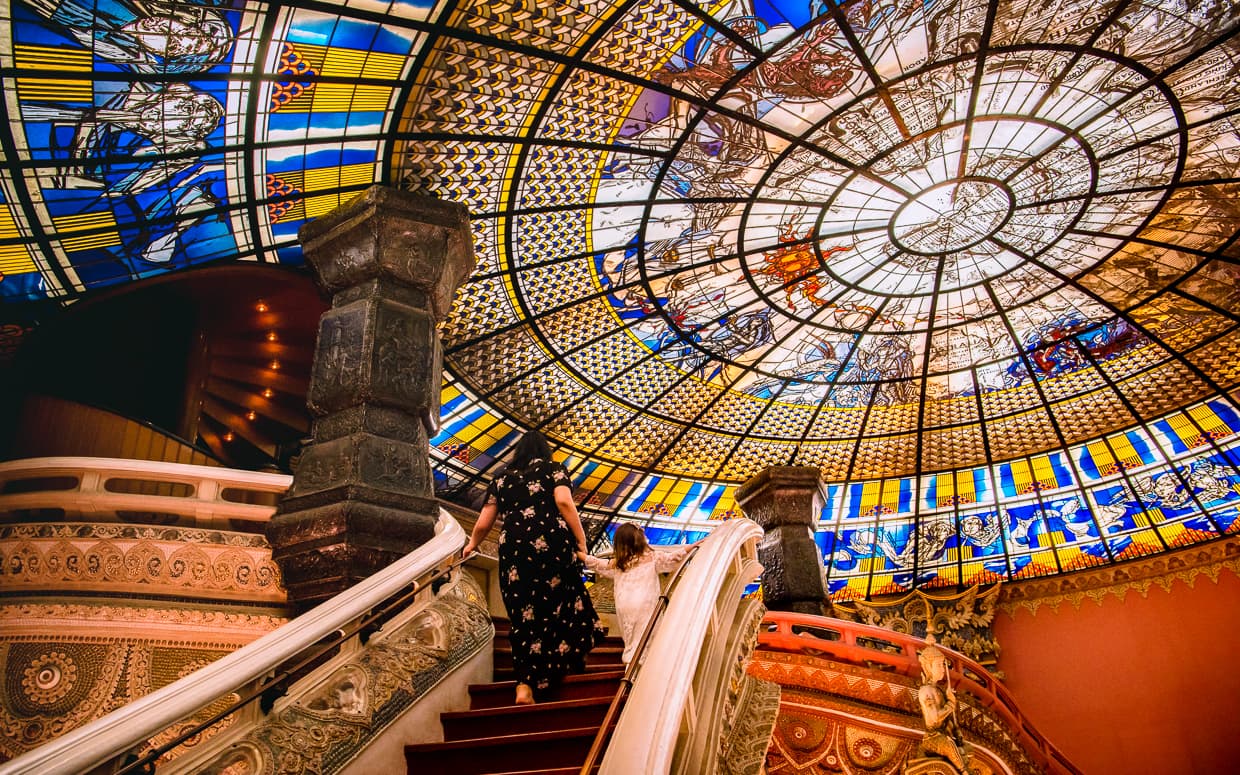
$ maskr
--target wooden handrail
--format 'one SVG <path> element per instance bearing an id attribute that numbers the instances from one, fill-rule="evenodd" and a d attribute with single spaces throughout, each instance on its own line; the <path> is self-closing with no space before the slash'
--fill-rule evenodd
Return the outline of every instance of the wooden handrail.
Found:
<path id="1" fill-rule="evenodd" d="M 921 677 L 921 667 L 916 653 L 927 645 L 923 639 L 879 627 L 832 618 L 786 612 L 771 611 L 765 615 L 758 639 L 759 648 L 789 652 L 822 654 L 841 662 L 869 667 L 881 665 L 897 673 L 916 679 Z M 1021 714 L 1011 693 L 977 662 L 940 644 L 935 644 L 950 657 L 951 684 L 957 691 L 969 694 L 980 704 L 998 714 L 1020 739 L 1029 755 L 1054 775 L 1081 775 L 1080 771 Z"/>

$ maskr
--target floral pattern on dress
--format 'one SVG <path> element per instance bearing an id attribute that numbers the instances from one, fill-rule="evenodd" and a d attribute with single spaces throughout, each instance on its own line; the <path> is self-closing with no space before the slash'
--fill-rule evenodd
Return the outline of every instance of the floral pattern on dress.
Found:
<path id="1" fill-rule="evenodd" d="M 495 479 L 488 490 L 488 498 L 494 499 L 504 520 L 499 551 L 501 594 L 510 618 L 515 679 L 534 688 L 536 694 L 554 686 L 564 675 L 584 672 L 586 654 L 605 634 L 582 580 L 582 566 L 576 555 L 576 541 L 554 502 L 554 489 L 559 485 L 572 486 L 565 466 L 552 461 L 536 460 L 523 470 L 509 471 Z"/>

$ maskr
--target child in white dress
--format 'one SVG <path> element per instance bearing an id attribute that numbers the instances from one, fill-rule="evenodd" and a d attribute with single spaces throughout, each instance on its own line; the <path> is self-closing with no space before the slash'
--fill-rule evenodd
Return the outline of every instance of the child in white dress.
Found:
<path id="1" fill-rule="evenodd" d="M 624 644 L 622 659 L 625 664 L 629 663 L 641 637 L 657 605 L 661 590 L 658 574 L 670 572 L 683 560 L 692 546 L 682 546 L 672 551 L 656 551 L 650 547 L 642 529 L 632 523 L 623 523 L 617 529 L 613 538 L 614 555 L 609 561 L 583 553 L 578 555 L 587 566 L 601 576 L 613 579 L 615 605 Z"/>

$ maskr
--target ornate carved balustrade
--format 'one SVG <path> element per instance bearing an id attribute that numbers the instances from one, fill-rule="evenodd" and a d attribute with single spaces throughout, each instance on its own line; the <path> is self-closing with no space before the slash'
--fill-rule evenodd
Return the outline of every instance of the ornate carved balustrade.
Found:
<path id="1" fill-rule="evenodd" d="M 787 760 L 787 772 L 819 772 L 804 763 L 821 760 L 829 772 L 846 756 L 864 772 L 899 772 L 903 759 L 913 748 L 921 733 L 917 691 L 922 670 L 916 653 L 927 645 L 922 639 L 885 629 L 843 620 L 784 612 L 769 612 L 760 627 L 757 650 L 749 672 L 762 679 L 780 684 L 785 694 L 769 759 Z M 980 766 L 989 763 L 990 771 L 1040 772 L 1055 775 L 1080 775 L 1079 771 L 1023 716 L 1010 692 L 974 660 L 951 651 L 950 683 L 961 699 L 960 723 L 971 740 L 984 750 Z"/>
<path id="2" fill-rule="evenodd" d="M 83 457 L 44 457 L 0 463 L 0 521 L 72 519 L 131 522 L 236 530 L 261 533 L 275 510 L 276 499 L 288 488 L 293 478 L 287 475 L 157 461 Z"/>

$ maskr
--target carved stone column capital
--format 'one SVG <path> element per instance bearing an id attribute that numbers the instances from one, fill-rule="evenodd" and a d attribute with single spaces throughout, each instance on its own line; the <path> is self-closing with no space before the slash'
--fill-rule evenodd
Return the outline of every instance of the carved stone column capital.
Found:
<path id="1" fill-rule="evenodd" d="M 814 528 L 824 502 L 820 473 L 817 468 L 805 466 L 776 466 L 767 468 L 740 486 L 736 491 L 735 500 L 744 513 L 764 529 L 764 536 L 758 547 L 758 558 L 764 568 L 762 579 L 764 599 L 769 609 L 821 615 L 825 611 L 826 593 L 822 555 L 814 539 Z"/>
<path id="2" fill-rule="evenodd" d="M 375 186 L 345 205 L 300 229 L 306 257 L 323 291 L 332 295 L 332 308 L 322 315 L 307 400 L 314 418 L 311 443 L 302 452 L 291 488 L 266 530 L 276 561 L 280 564 L 290 599 L 303 608 L 330 597 L 403 556 L 433 535 L 436 513 L 427 441 L 438 429 L 442 353 L 437 324 L 448 314 L 456 289 L 476 265 L 467 211 L 460 204 Z"/>
<path id="3" fill-rule="evenodd" d="M 461 204 L 374 185 L 353 200 L 302 227 L 298 234 L 306 258 L 322 290 L 333 295 L 333 305 L 350 302 L 357 289 L 382 285 L 414 291 L 417 296 L 407 302 L 427 308 L 438 322 L 448 315 L 456 289 L 468 277 L 476 263 L 467 209 Z"/>

